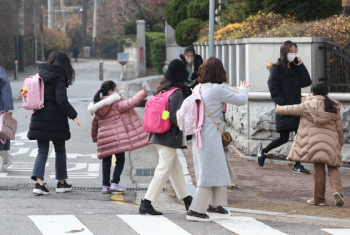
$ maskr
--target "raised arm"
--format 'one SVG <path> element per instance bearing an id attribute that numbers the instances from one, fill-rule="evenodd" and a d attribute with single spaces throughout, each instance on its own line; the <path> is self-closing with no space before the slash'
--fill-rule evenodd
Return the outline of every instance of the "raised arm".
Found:
<path id="1" fill-rule="evenodd" d="M 302 88 L 310 86 L 312 83 L 310 76 L 308 71 L 303 63 L 301 63 L 301 64 L 297 66 L 297 73 L 299 74 L 301 79 L 300 83 Z"/>
<path id="2" fill-rule="evenodd" d="M 233 105 L 241 106 L 245 105 L 248 101 L 248 97 L 249 97 L 247 88 L 241 87 L 239 91 L 239 94 L 236 93 L 227 89 L 226 87 L 222 86 L 219 94 L 221 102 L 226 103 L 235 104 Z"/>
<path id="3" fill-rule="evenodd" d="M 342 125 L 341 115 L 339 111 L 337 117 L 337 118 L 335 122 L 336 124 L 336 128 L 339 138 L 340 147 L 341 146 L 343 146 L 344 142 L 343 123 Z"/>
<path id="4" fill-rule="evenodd" d="M 118 111 L 119 109 L 121 112 L 125 112 L 134 108 L 142 102 L 147 96 L 147 92 L 146 92 L 143 90 L 142 90 L 135 95 L 135 96 L 128 100 L 121 100 L 115 104 L 117 104 Z"/>
<path id="5" fill-rule="evenodd" d="M 302 116 L 303 112 L 305 108 L 305 104 L 303 103 L 295 105 L 291 105 L 279 106 L 278 104 L 275 110 L 276 114 L 281 115 L 289 115 L 298 116 Z"/>

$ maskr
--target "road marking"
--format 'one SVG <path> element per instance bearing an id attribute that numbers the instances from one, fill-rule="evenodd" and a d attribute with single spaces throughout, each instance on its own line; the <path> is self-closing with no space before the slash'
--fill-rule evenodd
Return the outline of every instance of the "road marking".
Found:
<path id="1" fill-rule="evenodd" d="M 226 218 L 215 216 L 211 214 L 210 217 L 211 217 L 213 221 L 229 230 L 238 234 L 247 235 L 258 235 L 256 234 L 263 235 L 287 235 L 287 234 L 279 231 L 268 226 L 261 222 L 260 222 L 253 218 L 249 217 L 226 217 Z"/>
<path id="2" fill-rule="evenodd" d="M 99 172 L 100 170 L 100 164 L 98 163 L 89 163 L 88 171 L 91 172 Z"/>
<path id="3" fill-rule="evenodd" d="M 117 216 L 126 222 L 132 229 L 133 229 L 138 233 L 141 235 L 165 235 L 163 234 L 172 235 L 191 235 L 188 232 L 168 219 L 162 216 L 156 216 L 134 215 L 119 215 Z"/>
<path id="4" fill-rule="evenodd" d="M 82 223 L 73 215 L 38 215 L 36 216 L 28 216 L 38 228 L 41 232 L 44 235 L 59 235 L 72 233 L 76 233 L 80 235 L 93 235 L 93 233 Z"/>
<path id="5" fill-rule="evenodd" d="M 17 152 L 13 153 L 11 153 L 13 156 L 27 153 L 30 149 L 31 148 L 20 148 Z"/>
<path id="6" fill-rule="evenodd" d="M 334 235 L 349 235 L 350 233 L 350 229 L 321 229 L 321 230 L 331 234 Z"/>

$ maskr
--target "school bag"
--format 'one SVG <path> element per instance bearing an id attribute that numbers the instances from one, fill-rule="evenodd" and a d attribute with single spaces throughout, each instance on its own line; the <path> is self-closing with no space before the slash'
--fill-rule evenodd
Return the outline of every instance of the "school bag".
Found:
<path id="1" fill-rule="evenodd" d="M 203 124 L 204 114 L 204 107 L 201 95 L 199 91 L 201 84 L 198 84 L 192 91 L 191 95 L 185 99 L 180 108 L 177 112 L 176 117 L 177 115 L 177 122 L 180 130 L 186 135 L 196 135 L 196 141 L 195 145 L 200 148 L 202 147 L 200 131 Z"/>
<path id="2" fill-rule="evenodd" d="M 163 90 L 153 97 L 147 100 L 145 107 L 143 118 L 143 127 L 146 132 L 155 133 L 164 133 L 169 130 L 172 124 L 170 121 L 169 110 L 169 98 L 175 91 L 180 88 L 173 88 L 168 91 Z"/>
<path id="3" fill-rule="evenodd" d="M 21 91 L 22 95 L 22 107 L 28 110 L 33 110 L 32 114 L 27 115 L 26 118 L 33 114 L 36 111 L 40 109 L 44 108 L 44 84 L 43 80 L 39 75 L 38 73 L 35 75 L 25 79 L 23 83 L 23 87 Z"/>

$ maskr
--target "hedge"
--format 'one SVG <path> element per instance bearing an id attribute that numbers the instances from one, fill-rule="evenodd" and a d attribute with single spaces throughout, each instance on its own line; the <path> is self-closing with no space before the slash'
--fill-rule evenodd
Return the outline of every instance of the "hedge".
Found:
<path id="1" fill-rule="evenodd" d="M 154 68 L 158 73 L 162 74 L 163 72 L 162 70 L 165 64 L 166 56 L 166 43 L 164 38 L 160 38 L 152 42 L 151 47 L 151 55 Z"/>
<path id="2" fill-rule="evenodd" d="M 154 66 L 152 59 L 151 52 L 151 45 L 155 40 L 160 39 L 165 39 L 165 37 L 164 33 L 150 32 L 146 32 L 146 65 L 149 66 Z"/>
<path id="3" fill-rule="evenodd" d="M 178 45 L 182 47 L 190 46 L 195 42 L 198 40 L 200 29 L 202 25 L 202 21 L 198 19 L 191 18 L 181 22 L 176 28 L 175 33 L 175 39 Z"/>

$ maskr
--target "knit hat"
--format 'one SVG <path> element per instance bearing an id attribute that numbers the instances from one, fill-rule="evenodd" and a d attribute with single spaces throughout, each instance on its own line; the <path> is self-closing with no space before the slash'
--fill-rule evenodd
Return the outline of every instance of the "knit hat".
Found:
<path id="1" fill-rule="evenodd" d="M 164 74 L 164 75 L 166 79 L 171 81 L 176 82 L 186 81 L 189 75 L 189 74 L 184 64 L 181 60 L 177 59 L 174 59 L 169 63 L 167 71 Z"/>

